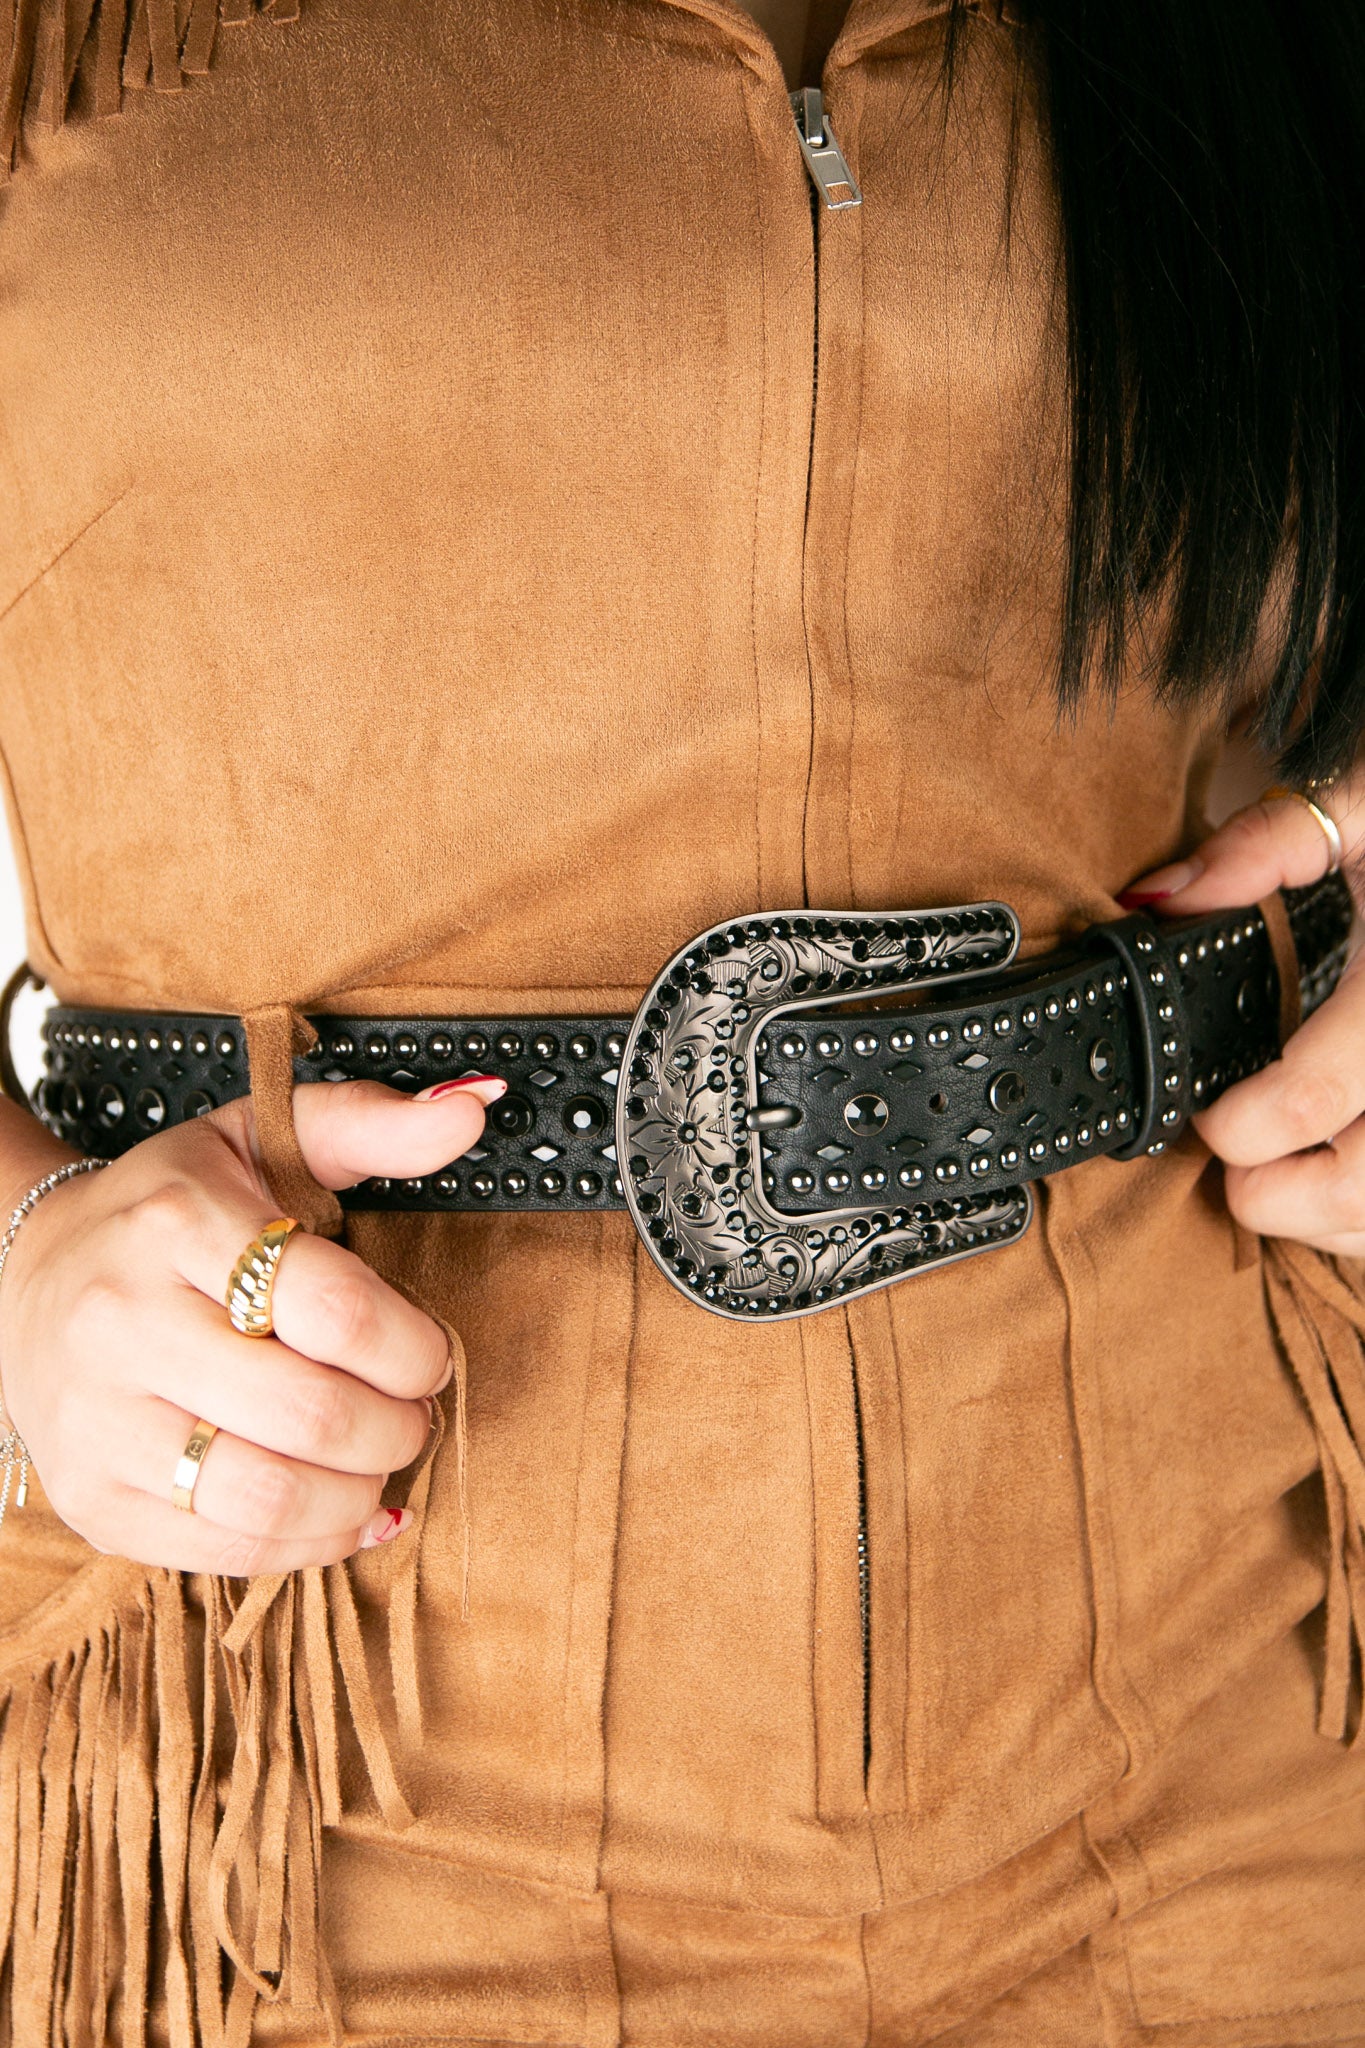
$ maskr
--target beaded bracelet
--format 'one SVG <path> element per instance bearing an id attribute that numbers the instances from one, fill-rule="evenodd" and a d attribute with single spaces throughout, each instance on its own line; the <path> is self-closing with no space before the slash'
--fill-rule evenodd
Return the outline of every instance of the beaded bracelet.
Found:
<path id="1" fill-rule="evenodd" d="M 87 1157 L 66 1164 L 45 1176 L 27 1191 L 12 1212 L 6 1229 L 0 1237 L 0 1279 L 3 1274 L 11 1248 L 23 1223 L 47 1194 L 67 1180 L 108 1165 L 108 1159 Z M 3 1392 L 0 1388 L 0 1474 L 0 1525 L 4 1520 L 9 1502 L 15 1464 L 20 1470 L 14 1503 L 18 1509 L 26 1504 L 30 1459 L 26 1444 L 10 1419 Z"/>

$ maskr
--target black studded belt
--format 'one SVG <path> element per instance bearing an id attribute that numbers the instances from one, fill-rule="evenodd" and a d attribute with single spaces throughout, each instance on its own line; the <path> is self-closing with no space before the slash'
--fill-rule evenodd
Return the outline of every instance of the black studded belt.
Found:
<path id="1" fill-rule="evenodd" d="M 1282 997 L 1269 932 L 1258 908 L 1169 925 L 1141 915 L 1094 927 L 1067 950 L 1018 966 L 1019 923 L 1007 906 L 990 903 L 913 914 L 764 915 L 715 927 L 688 944 L 656 978 L 633 1020 L 314 1017 L 320 1043 L 295 1065 L 299 1080 L 376 1078 L 410 1091 L 474 1068 L 508 1079 L 478 1147 L 441 1172 L 412 1181 L 368 1180 L 343 1196 L 346 1207 L 371 1210 L 628 1209 L 657 1264 L 672 1282 L 717 1314 L 746 1318 L 795 1315 L 1021 1236 L 1033 1211 L 1028 1182 L 1100 1154 L 1126 1158 L 1162 1150 L 1195 1108 L 1278 1054 Z M 46 1070 L 33 1104 L 48 1127 L 75 1146 L 108 1156 L 248 1090 L 243 1027 L 233 1017 L 57 1008 L 46 1019 Z M 1334 986 L 1345 960 L 1352 905 L 1336 876 L 1283 897 L 1298 957 L 1300 1014 L 1307 1015 Z"/>

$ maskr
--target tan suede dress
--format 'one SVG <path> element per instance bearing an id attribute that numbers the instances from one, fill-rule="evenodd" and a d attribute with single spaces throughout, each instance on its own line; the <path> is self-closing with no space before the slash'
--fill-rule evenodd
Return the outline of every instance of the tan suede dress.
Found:
<path id="1" fill-rule="evenodd" d="M 935 91 L 945 30 L 937 0 L 855 0 L 824 87 L 865 204 L 817 221 L 774 53 L 733 0 L 303 0 L 2 0 L 14 175 L 0 192 L 0 736 L 35 966 L 67 1001 L 257 1012 L 255 1079 L 287 1185 L 288 1011 L 620 1013 L 696 930 L 754 909 L 1010 901 L 1034 951 L 1115 910 L 1114 892 L 1197 830 L 1215 735 L 1154 709 L 1136 677 L 1116 709 L 1058 729 L 1050 690 L 1060 599 L 1064 383 L 1054 228 L 1031 110 L 1022 110 L 1012 233 L 1004 235 L 1016 27 L 982 7 L 948 121 Z M 186 1580 L 96 1556 L 37 1499 L 0 1538 L 0 1896 L 6 2036 L 16 2043 L 427 2042 L 578 2048 L 1274 2048 L 1365 2039 L 1365 1747 L 1352 1748 L 1365 1587 L 1359 1275 L 1233 1228 L 1217 1169 L 1192 1133 L 1161 1159 L 1093 1162 L 1053 1179 L 1023 1242 L 793 1323 L 751 1328 L 710 1317 L 665 1285 L 622 1215 L 353 1217 L 349 1242 L 453 1323 L 466 1351 L 436 1456 L 393 1485 L 421 1514 L 393 1550 L 282 1582 Z M 866 1704 L 859 1611 L 855 1375 L 865 1443 L 871 1605 Z"/>

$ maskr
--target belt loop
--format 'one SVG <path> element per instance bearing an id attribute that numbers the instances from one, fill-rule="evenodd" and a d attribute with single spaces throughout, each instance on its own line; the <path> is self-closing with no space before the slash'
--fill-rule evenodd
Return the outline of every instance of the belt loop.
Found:
<path id="1" fill-rule="evenodd" d="M 1279 1042 L 1281 1049 L 1298 1029 L 1302 1019 L 1301 969 L 1287 906 L 1281 892 L 1277 890 L 1256 905 L 1263 919 L 1278 979 L 1279 993 Z"/>
<path id="2" fill-rule="evenodd" d="M 260 1163 L 272 1196 L 282 1212 L 297 1217 L 308 1231 L 335 1239 L 343 1233 L 343 1211 L 335 1193 L 322 1187 L 309 1170 L 299 1145 L 293 1117 L 294 1057 L 308 1052 L 317 1042 L 317 1033 L 307 1019 L 287 1004 L 259 1006 L 243 1015 Z"/>

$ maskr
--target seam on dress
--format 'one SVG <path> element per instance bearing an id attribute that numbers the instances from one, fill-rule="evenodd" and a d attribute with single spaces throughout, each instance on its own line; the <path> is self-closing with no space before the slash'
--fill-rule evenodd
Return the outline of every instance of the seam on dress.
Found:
<path id="1" fill-rule="evenodd" d="M 1088 1380 L 1083 1361 L 1085 1338 L 1079 1326 L 1085 1319 L 1089 1257 L 1082 1234 L 1074 1227 L 1069 1235 L 1077 1266 L 1087 1269 L 1084 1277 L 1061 1257 L 1053 1227 L 1054 1193 L 1046 1182 L 1039 1184 L 1042 1236 L 1048 1257 L 1061 1282 L 1067 1313 L 1066 1342 L 1066 1387 L 1086 1538 L 1086 1566 L 1090 1587 L 1093 1628 L 1090 1675 L 1097 1699 L 1126 1749 L 1128 1776 L 1153 1753 L 1155 1745 L 1149 1707 L 1123 1661 L 1118 1560 L 1114 1547 L 1109 1504 L 1104 1415 L 1098 1390 L 1087 1384 L 1083 1404 L 1082 1383 Z M 1089 1423 L 1096 1439 L 1088 1456 L 1082 1406 L 1090 1408 Z"/>

